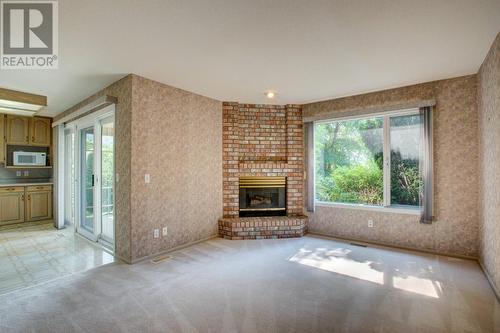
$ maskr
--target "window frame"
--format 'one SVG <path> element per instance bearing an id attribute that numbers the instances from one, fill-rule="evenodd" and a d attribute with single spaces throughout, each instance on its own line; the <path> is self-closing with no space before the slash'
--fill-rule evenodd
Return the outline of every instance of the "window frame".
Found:
<path id="1" fill-rule="evenodd" d="M 339 122 L 353 120 L 376 118 L 383 118 L 383 205 L 381 206 L 362 204 L 323 201 L 316 200 L 316 155 L 315 151 L 316 143 L 314 135 L 313 137 L 313 163 L 309 166 L 312 168 L 314 177 L 313 185 L 314 191 L 314 206 L 345 208 L 396 213 L 416 215 L 420 215 L 422 211 L 422 206 L 396 205 L 391 205 L 391 145 L 390 120 L 392 117 L 416 115 L 420 115 L 420 108 L 411 108 L 392 111 L 387 111 L 372 113 L 357 115 L 343 116 L 332 118 L 313 121 L 313 128 L 315 129 L 317 124 Z"/>

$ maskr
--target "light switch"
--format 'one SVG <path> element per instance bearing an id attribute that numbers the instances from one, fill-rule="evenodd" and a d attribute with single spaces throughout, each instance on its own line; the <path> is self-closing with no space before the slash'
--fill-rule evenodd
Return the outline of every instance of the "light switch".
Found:
<path id="1" fill-rule="evenodd" d="M 27 170 L 24 171 L 24 175 L 25 177 L 29 176 L 29 171 Z"/>
<path id="2" fill-rule="evenodd" d="M 119 175 L 120 174 L 116 173 L 115 178 L 116 183 L 120 182 L 119 181 Z"/>
<path id="3" fill-rule="evenodd" d="M 16 171 L 16 176 L 19 177 L 23 174 L 22 173 L 21 171 Z"/>
<path id="4" fill-rule="evenodd" d="M 146 184 L 150 183 L 150 174 L 145 174 L 144 179 L 144 180 Z"/>

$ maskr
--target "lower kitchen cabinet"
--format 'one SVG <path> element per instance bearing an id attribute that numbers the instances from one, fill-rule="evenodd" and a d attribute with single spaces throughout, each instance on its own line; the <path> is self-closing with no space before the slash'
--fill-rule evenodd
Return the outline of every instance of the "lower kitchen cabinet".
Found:
<path id="1" fill-rule="evenodd" d="M 52 195 L 51 186 L 30 186 L 26 188 L 26 194 L 27 198 L 26 205 L 26 221 L 30 221 L 45 220 L 52 218 Z"/>
<path id="2" fill-rule="evenodd" d="M 0 188 L 0 224 L 7 224 L 20 223 L 25 221 L 25 191 L 24 187 L 9 187 L 5 188 Z"/>
<path id="3" fill-rule="evenodd" d="M 26 186 L 4 187 L 0 187 L 0 225 L 12 224 L 33 221 L 48 220 L 52 218 L 52 185 L 41 185 L 39 186 Z"/>

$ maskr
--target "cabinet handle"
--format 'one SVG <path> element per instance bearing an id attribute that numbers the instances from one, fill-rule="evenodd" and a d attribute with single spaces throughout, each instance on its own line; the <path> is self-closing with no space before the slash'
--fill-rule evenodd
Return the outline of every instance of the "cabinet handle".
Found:
<path id="1" fill-rule="evenodd" d="M 28 201 L 32 200 L 31 199 L 31 195 L 28 195 Z"/>
<path id="2" fill-rule="evenodd" d="M 32 142 L 36 141 L 35 140 L 35 137 L 33 135 L 32 137 Z"/>
<path id="3" fill-rule="evenodd" d="M 29 136 L 26 136 L 26 140 L 28 143 L 29 140 Z"/>
<path id="4" fill-rule="evenodd" d="M 25 201 L 25 195 L 23 193 L 22 197 L 22 201 Z"/>

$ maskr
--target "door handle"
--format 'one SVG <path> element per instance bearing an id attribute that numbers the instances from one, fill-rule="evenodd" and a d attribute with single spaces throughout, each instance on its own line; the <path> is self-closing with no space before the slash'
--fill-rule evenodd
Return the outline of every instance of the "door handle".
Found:
<path id="1" fill-rule="evenodd" d="M 91 182 L 92 186 L 93 188 L 94 186 L 95 181 L 94 178 L 94 174 L 92 174 Z"/>

